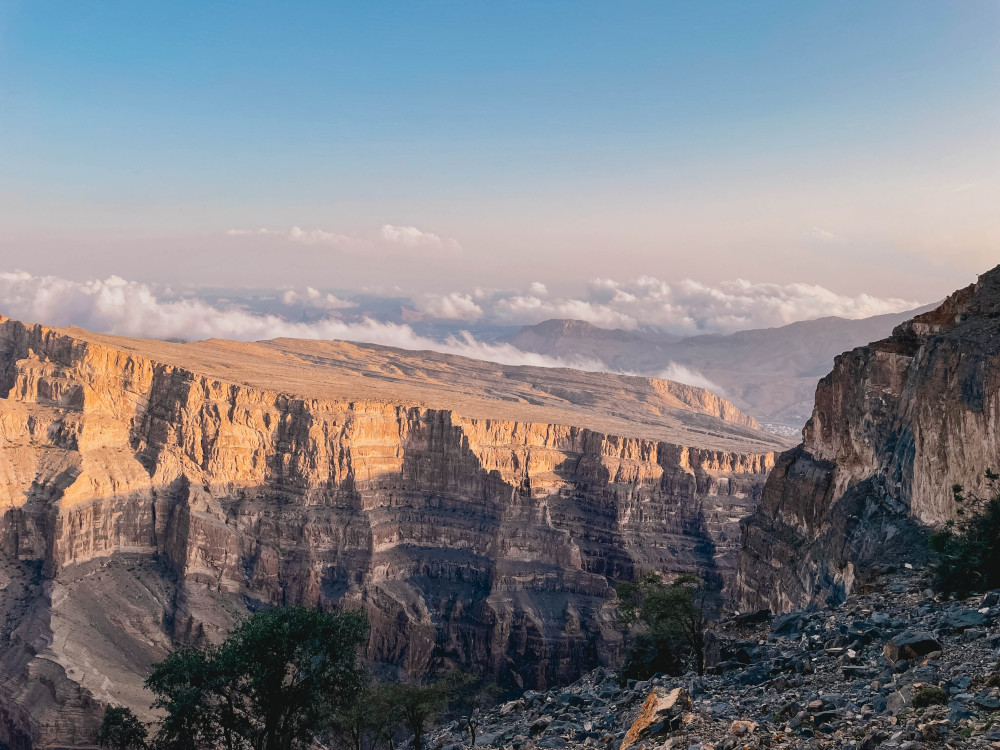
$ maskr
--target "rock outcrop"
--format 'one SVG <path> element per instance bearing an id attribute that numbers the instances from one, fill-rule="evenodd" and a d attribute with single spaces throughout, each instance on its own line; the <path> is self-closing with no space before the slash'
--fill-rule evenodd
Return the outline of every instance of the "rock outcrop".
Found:
<path id="1" fill-rule="evenodd" d="M 511 684 L 545 687 L 617 657 L 621 643 L 613 612 L 613 583 L 640 570 L 693 571 L 728 582 L 734 578 L 740 521 L 755 505 L 778 442 L 728 403 L 699 389 L 642 378 L 522 368 L 336 342 L 205 342 L 184 345 L 122 339 L 0 319 L 0 740 L 13 748 L 91 746 L 103 705 L 114 701 L 144 713 L 150 698 L 140 688 L 150 665 L 178 645 L 217 641 L 248 608 L 285 603 L 363 608 L 373 623 L 367 656 L 387 668 L 415 675 L 450 664 L 480 668 Z"/>
<path id="2" fill-rule="evenodd" d="M 814 413 L 804 429 L 802 445 L 780 456 L 764 490 L 761 508 L 744 526 L 745 550 L 741 556 L 738 589 L 742 605 L 749 609 L 765 606 L 777 612 L 841 599 L 854 586 L 859 573 L 881 559 L 901 563 L 921 554 L 913 536 L 919 528 L 935 527 L 956 516 L 951 486 L 961 484 L 973 494 L 986 492 L 985 472 L 1000 465 L 1000 267 L 981 276 L 977 283 L 955 293 L 940 306 L 897 327 L 889 338 L 838 356 L 833 371 L 818 383 Z"/>

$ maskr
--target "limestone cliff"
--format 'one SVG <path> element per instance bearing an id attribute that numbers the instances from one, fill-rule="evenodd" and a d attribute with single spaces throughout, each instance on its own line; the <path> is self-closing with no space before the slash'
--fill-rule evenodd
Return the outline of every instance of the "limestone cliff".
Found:
<path id="1" fill-rule="evenodd" d="M 910 545 L 912 527 L 934 527 L 955 516 L 951 488 L 957 482 L 973 492 L 982 492 L 985 471 L 1000 465 L 1000 266 L 981 276 L 976 284 L 955 293 L 939 307 L 897 327 L 889 338 L 838 356 L 833 371 L 818 383 L 814 413 L 804 429 L 802 445 L 780 456 L 765 486 L 760 510 L 746 522 L 738 581 L 739 599 L 747 609 L 765 605 L 779 611 L 841 598 L 854 584 L 859 572 L 876 560 L 892 558 L 898 563 L 919 552 Z"/>
<path id="2" fill-rule="evenodd" d="M 545 686 L 617 657 L 620 645 L 611 599 L 614 581 L 641 569 L 700 572 L 730 583 L 734 575 L 740 520 L 754 505 L 778 443 L 726 401 L 698 389 L 642 378 L 522 368 L 338 342 L 206 342 L 182 345 L 121 339 L 1 320 L 0 331 L 0 740 L 15 748 L 91 745 L 104 703 L 125 703 L 142 713 L 150 701 L 140 685 L 150 666 L 178 644 L 217 640 L 247 608 L 280 603 L 362 607 L 372 622 L 368 658 L 411 675 L 449 664 L 477 667 L 511 683 Z"/>

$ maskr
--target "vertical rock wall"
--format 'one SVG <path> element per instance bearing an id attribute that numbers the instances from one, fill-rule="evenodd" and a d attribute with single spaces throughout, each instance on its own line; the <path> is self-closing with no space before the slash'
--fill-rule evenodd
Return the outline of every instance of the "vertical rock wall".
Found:
<path id="1" fill-rule="evenodd" d="M 937 526 L 956 516 L 951 487 L 957 482 L 973 493 L 986 493 L 985 471 L 1000 468 L 1000 267 L 982 275 L 977 283 L 952 295 L 941 306 L 898 327 L 891 337 L 838 356 L 833 371 L 818 383 L 814 413 L 804 431 L 802 445 L 780 456 L 764 488 L 761 509 L 746 522 L 737 586 L 738 598 L 744 608 L 770 607 L 777 612 L 842 599 L 865 569 L 877 561 L 902 562 L 920 554 L 920 529 Z"/>

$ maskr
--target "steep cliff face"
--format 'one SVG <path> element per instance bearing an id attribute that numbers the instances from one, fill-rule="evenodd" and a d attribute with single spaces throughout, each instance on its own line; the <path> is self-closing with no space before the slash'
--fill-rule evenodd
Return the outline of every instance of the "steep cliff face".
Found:
<path id="1" fill-rule="evenodd" d="M 302 343 L 172 345 L 119 340 L 2 320 L 0 327 L 0 613 L 0 740 L 15 748 L 90 745 L 105 702 L 125 703 L 142 713 L 149 705 L 140 685 L 151 664 L 178 644 L 218 640 L 248 607 L 285 603 L 362 607 L 373 623 L 367 657 L 413 675 L 447 664 L 474 666 L 510 682 L 537 686 L 567 679 L 616 657 L 621 646 L 611 602 L 613 581 L 641 569 L 700 572 L 729 583 L 734 579 L 740 520 L 755 505 L 776 444 L 750 420 L 718 397 L 648 379 L 614 380 L 624 395 L 592 418 L 600 425 L 626 421 L 619 414 L 646 415 L 628 425 L 651 436 L 620 436 L 588 429 L 583 402 L 599 400 L 592 374 L 540 373 L 479 363 L 484 375 L 453 376 L 463 393 L 428 396 L 437 387 L 423 359 L 365 349 L 359 359 L 378 375 L 371 389 L 336 380 L 355 364 L 328 365 L 352 347 Z M 491 374 L 514 382 L 491 404 L 463 386 Z M 422 400 L 385 398 L 396 379 L 423 382 Z M 532 421 L 535 414 L 575 414 L 577 425 Z M 658 433 L 690 437 L 709 447 L 698 448 L 658 439 Z M 299 373 L 317 397 L 287 387 Z M 437 406 L 434 400 L 467 404 L 467 415 Z M 435 364 L 454 373 L 474 365 L 458 360 Z M 260 363 L 252 372 L 226 369 L 246 361 Z M 336 397 L 353 389 L 368 398 Z"/>
<path id="2" fill-rule="evenodd" d="M 937 526 L 955 516 L 951 487 L 957 482 L 973 492 L 983 492 L 984 472 L 1000 464 L 1000 267 L 981 276 L 977 283 L 955 293 L 938 308 L 897 327 L 889 338 L 838 356 L 833 371 L 818 383 L 814 413 L 804 431 L 802 445 L 780 456 L 765 486 L 760 510 L 746 522 L 737 588 L 742 605 L 749 608 L 764 605 L 778 611 L 840 598 L 853 586 L 858 572 L 875 560 L 894 557 L 896 562 L 919 553 L 911 543 L 916 527 Z"/>

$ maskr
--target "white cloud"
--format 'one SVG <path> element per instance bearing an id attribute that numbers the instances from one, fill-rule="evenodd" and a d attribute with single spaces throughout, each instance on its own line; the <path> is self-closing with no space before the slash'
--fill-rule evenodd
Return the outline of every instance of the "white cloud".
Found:
<path id="1" fill-rule="evenodd" d="M 512 324 L 532 324 L 548 318 L 567 318 L 583 320 L 602 327 L 632 329 L 651 327 L 679 334 L 693 334 L 707 332 L 729 332 L 746 329 L 780 326 L 796 321 L 827 316 L 858 318 L 913 309 L 919 305 L 917 301 L 894 298 L 881 298 L 866 294 L 842 295 L 818 285 L 799 283 L 783 284 L 750 282 L 745 280 L 725 281 L 710 285 L 690 280 L 669 283 L 645 275 L 627 283 L 608 279 L 595 279 L 581 297 L 553 298 L 530 293 L 495 293 L 491 299 L 479 301 L 485 318 Z"/>
<path id="2" fill-rule="evenodd" d="M 348 247 L 358 243 L 356 239 L 346 235 L 330 232 L 318 229 L 308 230 L 304 230 L 297 226 L 294 226 L 288 231 L 287 236 L 291 241 L 309 245 L 328 245 L 338 247 Z"/>
<path id="3" fill-rule="evenodd" d="M 285 337 L 366 342 L 408 349 L 429 350 L 509 364 L 601 370 L 606 368 L 602 362 L 585 359 L 562 359 L 520 351 L 511 345 L 480 342 L 465 332 L 437 341 L 418 335 L 408 326 L 365 318 L 352 322 L 329 318 L 312 322 L 291 321 L 274 314 L 256 314 L 243 309 L 218 307 L 198 298 L 163 299 L 148 285 L 114 276 L 102 280 L 74 281 L 52 276 L 35 276 L 22 272 L 0 273 L 0 306 L 5 315 L 25 321 L 61 326 L 72 324 L 93 331 L 136 337 L 191 340 L 218 338 L 248 341 Z"/>
<path id="4" fill-rule="evenodd" d="M 721 387 L 696 370 L 676 363 L 671 362 L 662 370 L 655 374 L 655 377 L 662 379 L 669 380 L 705 389 L 711 391 L 720 396 L 726 395 Z"/>
<path id="5" fill-rule="evenodd" d="M 286 290 L 281 297 L 283 304 L 290 307 L 297 306 L 326 310 L 346 309 L 356 306 L 352 302 L 338 298 L 334 295 L 322 292 L 311 287 L 307 287 L 303 292 L 292 289 Z"/>
<path id="6" fill-rule="evenodd" d="M 537 296 L 546 296 L 548 292 L 547 286 L 543 283 L 535 281 L 537 282 L 532 282 L 529 286 L 529 290 L 530 294 Z"/>
<path id="7" fill-rule="evenodd" d="M 433 318 L 438 319 L 472 321 L 481 318 L 483 314 L 483 310 L 473 299 L 470 295 L 456 292 L 444 295 L 424 295 L 417 300 L 416 306 L 419 311 Z"/>
<path id="8" fill-rule="evenodd" d="M 551 300 L 528 294 L 497 298 L 490 309 L 492 314 L 500 321 L 509 323 L 530 324 L 553 318 L 561 318 L 583 320 L 600 327 L 633 329 L 637 327 L 637 321 L 629 315 L 604 304 L 596 304 L 588 300 L 568 298 Z"/>
<path id="9" fill-rule="evenodd" d="M 453 240 L 443 238 L 436 234 L 423 231 L 413 226 L 395 226 L 386 223 L 379 231 L 379 238 L 386 242 L 406 247 L 419 248 L 430 248 L 448 251 L 456 251 L 460 249 L 458 243 Z"/>
<path id="10" fill-rule="evenodd" d="M 423 231 L 413 226 L 396 226 L 387 223 L 371 236 L 348 235 L 321 229 L 304 229 L 298 226 L 292 226 L 289 230 L 262 228 L 255 229 L 228 229 L 225 234 L 232 237 L 246 237 L 255 236 L 281 238 L 299 244 L 315 246 L 327 246 L 350 252 L 370 252 L 374 251 L 391 252 L 420 250 L 451 254 L 461 251 L 459 243 L 453 239 L 441 237 L 437 234 Z"/>
<path id="11" fill-rule="evenodd" d="M 311 287 L 250 299 L 245 294 L 211 298 L 180 291 L 180 295 L 115 276 L 83 282 L 18 272 L 0 274 L 0 313 L 27 321 L 58 325 L 73 324 L 94 331 L 138 337 L 191 340 L 221 338 L 250 341 L 282 337 L 348 340 L 453 354 L 514 365 L 556 366 L 598 371 L 610 369 L 599 359 L 558 358 L 520 351 L 511 345 L 479 341 L 467 332 L 458 331 L 441 342 L 418 334 L 408 325 L 356 315 L 345 318 L 343 312 L 355 304 Z M 709 285 L 689 280 L 671 283 L 644 276 L 633 281 L 595 280 L 582 298 L 544 299 L 527 293 L 515 294 L 484 290 L 471 294 L 459 292 L 419 297 L 415 304 L 426 317 L 444 320 L 534 323 L 549 317 L 584 319 L 601 326 L 630 328 L 649 326 L 680 333 L 734 330 L 778 325 L 825 314 L 856 318 L 916 308 L 917 302 L 864 295 L 844 296 L 811 284 L 764 284 L 740 280 Z M 674 363 L 654 375 L 722 393 L 717 385 L 698 372 Z"/>
<path id="12" fill-rule="evenodd" d="M 843 238 L 834 233 L 816 226 L 814 226 L 803 232 L 803 238 L 807 240 L 824 244 L 838 244 L 842 242 Z"/>

